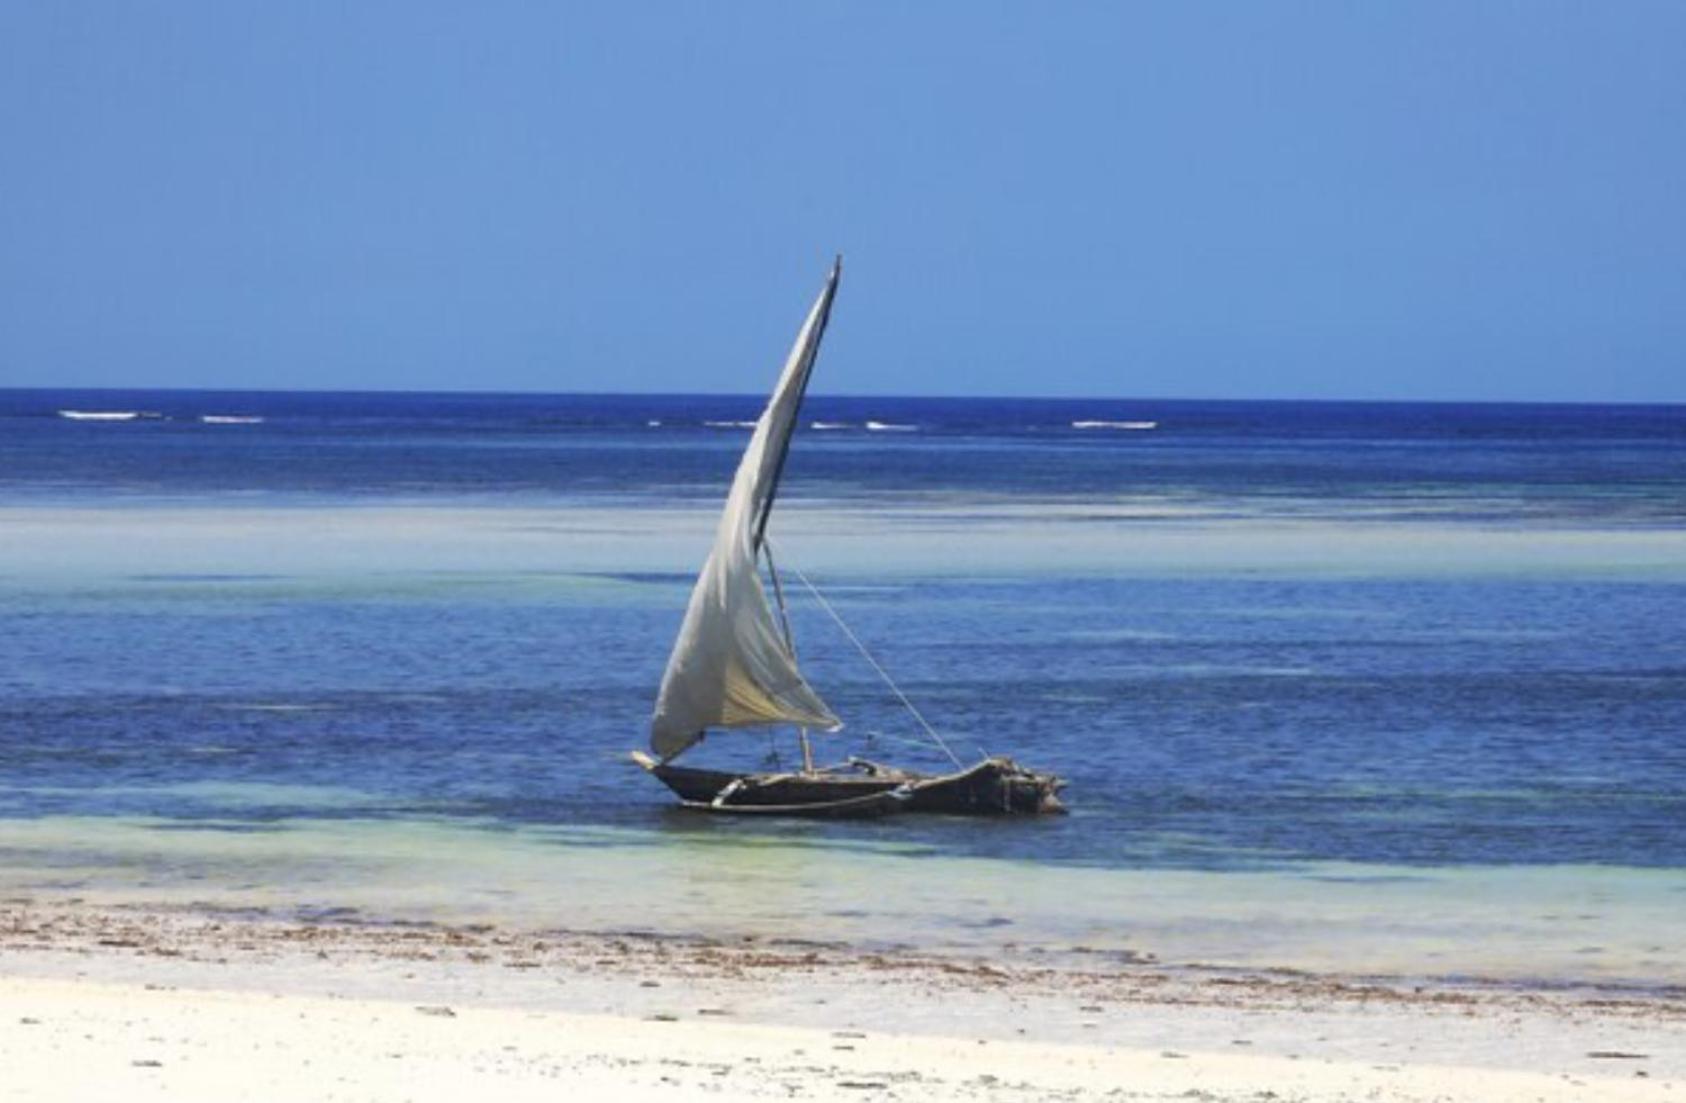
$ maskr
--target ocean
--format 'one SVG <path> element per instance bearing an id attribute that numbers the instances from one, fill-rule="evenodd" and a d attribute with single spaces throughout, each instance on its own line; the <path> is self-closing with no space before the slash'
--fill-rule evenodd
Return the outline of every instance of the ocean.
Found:
<path id="1" fill-rule="evenodd" d="M 1645 985 L 1686 983 L 1686 407 L 810 397 L 770 531 L 782 563 L 813 581 L 963 758 L 1002 753 L 1069 779 L 1070 816 L 1010 821 L 901 817 L 873 823 L 745 822 L 685 813 L 625 756 L 644 743 L 652 698 L 758 397 L 0 390 L 0 889 L 10 894 L 268 908 L 293 914 L 495 919 L 576 929 L 781 934 L 885 945 L 1128 955 L 1182 963 Z M 820 741 L 822 759 L 858 754 L 936 768 L 944 761 L 806 589 L 788 588 L 803 667 L 848 727 Z M 685 760 L 754 766 L 796 762 L 789 733 L 719 733 Z"/>

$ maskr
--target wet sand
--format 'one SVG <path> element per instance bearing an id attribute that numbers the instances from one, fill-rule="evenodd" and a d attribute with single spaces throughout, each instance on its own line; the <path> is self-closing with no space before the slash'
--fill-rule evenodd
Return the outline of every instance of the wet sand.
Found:
<path id="1" fill-rule="evenodd" d="M 393 1099 L 554 1098 L 559 1090 L 617 1099 L 742 1099 L 1667 1100 L 1686 1092 L 1686 991 L 1561 989 L 1166 967 L 1108 954 L 1088 965 L 1051 967 L 1014 959 L 892 953 L 796 940 L 681 938 L 467 926 L 302 922 L 247 912 L 119 907 L 18 898 L 0 907 L 0 1060 L 9 1100 L 305 1098 Z"/>

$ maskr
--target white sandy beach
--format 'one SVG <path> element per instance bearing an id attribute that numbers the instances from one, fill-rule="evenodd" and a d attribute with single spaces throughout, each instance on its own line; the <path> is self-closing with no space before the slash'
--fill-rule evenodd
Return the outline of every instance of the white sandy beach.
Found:
<path id="1" fill-rule="evenodd" d="M 1111 1099 L 1483 1101 L 1670 1100 L 1686 1089 L 1686 1009 L 1678 995 L 1433 987 L 1294 975 L 1176 973 L 1143 966 L 1059 971 L 1017 964 L 867 953 L 833 946 L 522 933 L 492 928 L 313 926 L 254 918 L 14 902 L 0 918 L 0 1056 L 8 1100 L 459 1099 L 865 1099 L 976 1100 Z"/>

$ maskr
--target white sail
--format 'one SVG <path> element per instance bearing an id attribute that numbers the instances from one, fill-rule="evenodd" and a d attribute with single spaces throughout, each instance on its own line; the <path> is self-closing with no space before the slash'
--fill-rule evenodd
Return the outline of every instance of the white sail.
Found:
<path id="1" fill-rule="evenodd" d="M 662 681 L 651 724 L 651 747 L 666 761 L 698 742 L 706 729 L 788 723 L 834 731 L 842 724 L 803 678 L 771 608 L 755 562 L 797 416 L 829 314 L 840 273 L 840 263 L 835 265 L 800 331 L 768 405 L 758 421 L 735 475 L 710 555 L 697 580 Z"/>

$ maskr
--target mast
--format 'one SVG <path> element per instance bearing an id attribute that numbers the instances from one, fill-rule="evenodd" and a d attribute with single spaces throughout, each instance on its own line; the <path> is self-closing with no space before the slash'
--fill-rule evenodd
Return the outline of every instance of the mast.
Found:
<path id="1" fill-rule="evenodd" d="M 770 543 L 762 542 L 761 551 L 766 560 L 768 571 L 772 581 L 784 640 L 792 662 L 796 662 L 797 654 L 780 576 L 777 571 Z M 798 735 L 803 765 L 803 773 L 814 773 L 814 763 L 812 747 L 806 726 L 798 726 Z"/>
<path id="2" fill-rule="evenodd" d="M 781 599 L 776 610 L 759 562 L 772 502 L 840 277 L 840 257 L 804 320 L 765 409 L 747 442 L 716 528 L 714 545 L 698 576 L 664 673 L 651 719 L 651 748 L 666 762 L 696 743 L 708 728 L 738 728 L 781 723 L 827 731 L 837 731 L 843 724 L 807 682 L 796 663 Z M 775 589 L 782 585 L 773 569 Z"/>
<path id="3" fill-rule="evenodd" d="M 753 548 L 764 554 L 773 584 L 784 640 L 792 662 L 796 661 L 797 655 L 782 586 L 765 533 L 789 451 L 789 447 L 798 419 L 793 417 L 778 446 L 777 459 L 754 530 Z M 806 391 L 824 336 L 841 273 L 841 255 L 837 254 L 824 289 L 811 342 L 808 347 L 798 383 L 797 398 L 798 410 Z M 812 746 L 806 726 L 798 726 L 798 736 L 804 773 L 811 774 L 815 770 Z"/>
<path id="4" fill-rule="evenodd" d="M 837 254 L 821 298 L 815 329 L 802 366 L 797 393 L 798 408 L 805 394 L 826 328 L 840 278 L 841 268 L 841 254 Z M 769 482 L 767 493 L 754 527 L 753 549 L 759 550 L 764 542 L 766 528 L 778 490 L 789 449 L 790 438 L 797 424 L 794 417 L 781 440 L 776 442 L 777 460 Z"/>

